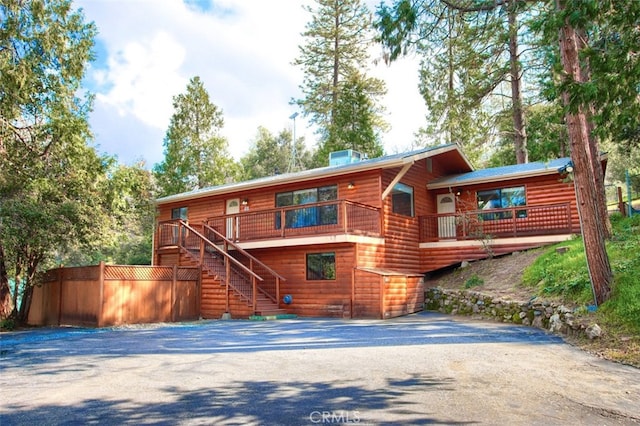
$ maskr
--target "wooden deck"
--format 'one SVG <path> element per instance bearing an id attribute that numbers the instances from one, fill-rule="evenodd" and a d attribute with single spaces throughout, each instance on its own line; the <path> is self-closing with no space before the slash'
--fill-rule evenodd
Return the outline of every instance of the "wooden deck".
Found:
<path id="1" fill-rule="evenodd" d="M 317 203 L 300 206 L 221 216 L 207 219 L 207 225 L 232 242 L 246 242 L 270 240 L 279 240 L 324 235 L 353 235 L 381 237 L 385 236 L 381 226 L 382 216 L 381 209 L 345 200 L 340 201 Z M 568 202 L 548 205 L 522 206 L 505 209 L 494 209 L 486 211 L 472 211 L 449 214 L 432 214 L 419 216 L 419 243 L 458 240 L 479 240 L 509 237 L 513 238 L 578 233 L 573 224 L 571 206 Z M 157 247 L 176 246 L 178 221 L 164 221 L 159 224 Z"/>
<path id="2" fill-rule="evenodd" d="M 428 242 L 458 240 L 479 240 L 510 237 L 511 238 L 565 234 L 571 234 L 575 232 L 572 225 L 572 215 L 570 203 L 536 206 L 521 206 L 504 209 L 495 209 L 484 211 L 473 211 L 451 214 L 441 214 L 425 215 L 420 218 L 420 242 Z"/>

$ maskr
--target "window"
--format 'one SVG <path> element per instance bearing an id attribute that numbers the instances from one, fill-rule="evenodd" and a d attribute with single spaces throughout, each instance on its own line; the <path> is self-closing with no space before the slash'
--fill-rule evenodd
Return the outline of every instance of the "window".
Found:
<path id="1" fill-rule="evenodd" d="M 335 252 L 330 252 L 328 253 L 315 253 L 306 255 L 306 280 L 336 280 L 335 259 Z"/>
<path id="2" fill-rule="evenodd" d="M 526 205 L 525 186 L 517 187 L 497 189 L 481 191 L 477 191 L 478 207 L 479 210 L 502 209 Z M 505 211 L 501 212 L 481 214 L 483 220 L 494 220 L 511 218 L 511 211 Z M 518 210 L 516 213 L 517 217 L 523 218 L 527 216 L 526 210 Z"/>
<path id="3" fill-rule="evenodd" d="M 285 228 L 291 228 L 335 224 L 337 223 L 337 204 L 288 210 L 285 215 Z M 337 199 L 337 185 L 323 187 L 306 189 L 289 192 L 276 193 L 276 207 L 284 207 L 309 204 L 320 202 L 335 200 Z M 276 228 L 280 230 L 281 224 L 280 212 L 276 212 Z"/>
<path id="4" fill-rule="evenodd" d="M 179 207 L 181 208 L 176 208 L 172 209 L 171 214 L 171 219 L 180 219 L 186 221 L 188 216 L 187 215 L 187 211 L 188 213 L 187 207 Z"/>
<path id="5" fill-rule="evenodd" d="M 401 183 L 397 183 L 393 188 L 391 193 L 392 201 L 392 209 L 393 213 L 395 213 L 411 217 L 415 216 L 414 214 L 413 188 L 407 185 Z"/>

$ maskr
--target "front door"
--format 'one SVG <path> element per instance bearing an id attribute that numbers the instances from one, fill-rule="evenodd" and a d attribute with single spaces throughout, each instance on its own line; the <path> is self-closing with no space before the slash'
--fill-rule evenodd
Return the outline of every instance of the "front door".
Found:
<path id="1" fill-rule="evenodd" d="M 238 240 L 239 236 L 239 232 L 238 225 L 239 221 L 237 216 L 227 217 L 226 224 L 226 238 L 233 241 Z M 233 199 L 226 200 L 226 215 L 236 215 L 240 212 L 240 200 L 237 198 Z"/>
<path id="2" fill-rule="evenodd" d="M 447 215 L 438 217 L 438 234 L 440 239 L 455 239 L 456 235 L 455 208 L 455 195 L 450 193 L 451 194 L 443 194 L 437 195 L 437 213 L 440 215 Z"/>

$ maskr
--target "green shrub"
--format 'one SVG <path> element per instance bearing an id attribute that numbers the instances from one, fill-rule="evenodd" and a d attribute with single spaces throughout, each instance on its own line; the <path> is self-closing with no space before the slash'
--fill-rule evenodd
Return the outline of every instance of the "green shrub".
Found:
<path id="1" fill-rule="evenodd" d="M 476 274 L 475 274 L 465 281 L 464 288 L 468 289 L 469 288 L 482 285 L 484 284 L 484 280 L 481 278 Z"/>
<path id="2" fill-rule="evenodd" d="M 10 319 L 5 319 L 0 321 L 0 330 L 4 330 L 9 331 L 14 330 L 16 326 L 16 324 L 14 320 L 9 318 Z"/>

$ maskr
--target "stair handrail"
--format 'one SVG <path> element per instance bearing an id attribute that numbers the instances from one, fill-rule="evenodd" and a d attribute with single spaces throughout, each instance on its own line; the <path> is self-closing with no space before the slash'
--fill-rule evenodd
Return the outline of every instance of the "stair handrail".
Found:
<path id="1" fill-rule="evenodd" d="M 228 260 L 232 262 L 243 270 L 248 273 L 255 278 L 261 281 L 265 280 L 254 272 L 225 251 L 221 249 L 199 232 L 182 220 L 178 222 L 185 228 L 192 232 L 205 243 L 209 244 L 211 246 Z"/>
<path id="2" fill-rule="evenodd" d="M 286 281 L 286 278 L 282 276 L 255 257 L 240 247 L 235 243 L 227 238 L 222 234 L 218 231 L 208 225 L 204 222 L 202 226 L 215 234 L 215 235 L 224 240 L 226 240 L 227 244 L 231 246 L 240 253 L 257 263 L 271 274 L 282 281 Z"/>

